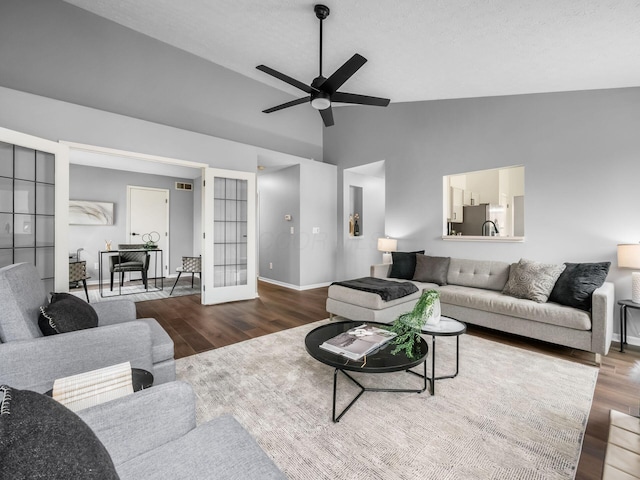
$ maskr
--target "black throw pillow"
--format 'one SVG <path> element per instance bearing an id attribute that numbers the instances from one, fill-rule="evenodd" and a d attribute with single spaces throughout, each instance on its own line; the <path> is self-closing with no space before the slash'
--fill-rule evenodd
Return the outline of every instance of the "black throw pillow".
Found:
<path id="1" fill-rule="evenodd" d="M 68 293 L 53 293 L 50 304 L 45 307 L 41 307 L 38 322 L 40 329 L 45 336 L 68 332 L 95 327 L 98 325 L 98 317 L 92 306 L 83 300 Z"/>
<path id="2" fill-rule="evenodd" d="M 117 480 L 119 477 L 109 453 L 91 429 L 73 412 L 51 398 L 32 391 L 15 389 L 5 385 L 0 385 L 0 479 L 47 479 L 51 480 L 84 479 Z"/>
<path id="3" fill-rule="evenodd" d="M 392 252 L 392 259 L 393 263 L 389 277 L 409 280 L 413 279 L 416 266 L 416 254 L 424 254 L 424 250 L 419 251 L 409 252 Z"/>
<path id="4" fill-rule="evenodd" d="M 447 279 L 450 262 L 450 257 L 439 257 L 416 254 L 416 265 L 413 280 L 422 282 L 433 283 L 441 286 L 443 285 L 447 285 Z"/>
<path id="5" fill-rule="evenodd" d="M 548 301 L 584 310 L 589 312 L 592 307 L 592 293 L 603 284 L 606 279 L 610 266 L 610 262 L 601 262 L 599 263 L 565 263 L 566 267 L 557 280 Z"/>

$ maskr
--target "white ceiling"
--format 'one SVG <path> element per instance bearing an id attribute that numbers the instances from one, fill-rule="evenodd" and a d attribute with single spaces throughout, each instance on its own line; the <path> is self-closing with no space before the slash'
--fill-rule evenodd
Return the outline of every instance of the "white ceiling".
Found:
<path id="1" fill-rule="evenodd" d="M 640 86 L 640 0 L 395 0 L 326 0 L 332 12 L 324 24 L 324 77 L 328 76 L 357 51 L 369 60 L 340 90 L 348 92 L 387 97 L 394 102 Z M 314 1 L 295 0 L 64 0 L 72 4 L 296 96 L 305 96 L 301 92 L 255 69 L 257 65 L 264 64 L 309 84 L 318 73 L 318 21 L 313 11 Z"/>

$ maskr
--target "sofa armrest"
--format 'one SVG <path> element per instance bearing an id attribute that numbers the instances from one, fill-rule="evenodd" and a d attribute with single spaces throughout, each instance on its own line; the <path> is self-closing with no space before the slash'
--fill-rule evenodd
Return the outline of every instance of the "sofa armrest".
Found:
<path id="1" fill-rule="evenodd" d="M 52 388 L 55 379 L 129 361 L 133 366 L 153 372 L 151 333 L 149 326 L 145 322 L 133 321 L 117 325 L 101 327 L 19 341 L 0 344 L 0 384 L 7 384 L 16 388 L 33 390 L 42 393 Z"/>
<path id="2" fill-rule="evenodd" d="M 604 355 L 608 353 L 612 339 L 613 332 L 615 297 L 614 284 L 610 282 L 605 282 L 602 286 L 595 290 L 592 296 L 592 310 L 591 314 L 592 328 L 592 352 Z"/>
<path id="3" fill-rule="evenodd" d="M 371 265 L 370 270 L 370 276 L 377 278 L 388 278 L 390 271 L 391 273 L 391 268 L 392 264 L 374 264 L 376 265 Z"/>
<path id="4" fill-rule="evenodd" d="M 133 301 L 126 299 L 117 299 L 91 304 L 98 316 L 98 320 L 99 326 L 111 325 L 136 319 L 136 309 L 135 304 Z"/>
<path id="5" fill-rule="evenodd" d="M 190 385 L 183 382 L 176 381 L 157 386 L 99 405 L 78 411 L 78 415 L 89 425 L 109 452 L 116 466 L 169 442 L 181 437 L 196 427 L 195 402 L 195 395 Z"/>

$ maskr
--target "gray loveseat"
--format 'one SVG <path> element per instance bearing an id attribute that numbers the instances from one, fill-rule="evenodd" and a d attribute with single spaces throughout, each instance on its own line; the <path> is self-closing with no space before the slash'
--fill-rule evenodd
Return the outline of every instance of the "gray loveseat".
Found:
<path id="1" fill-rule="evenodd" d="M 98 327 L 47 336 L 43 336 L 38 325 L 40 307 L 49 304 L 48 296 L 43 287 L 37 270 L 33 265 L 22 263 L 0 268 L 0 384 L 4 383 L 16 388 L 44 392 L 51 389 L 55 379 L 129 361 L 133 367 L 141 368 L 153 373 L 155 385 L 175 380 L 174 344 L 170 337 L 154 318 L 136 319 L 135 304 L 129 300 L 113 300 L 92 304 L 98 316 Z"/>
<path id="2" fill-rule="evenodd" d="M 418 292 L 389 302 L 382 301 L 379 295 L 356 290 L 338 285 L 330 285 L 326 308 L 330 314 L 357 320 L 390 323 L 401 314 L 411 311 L 422 291 L 426 289 L 437 289 L 440 293 L 442 314 L 464 322 L 594 353 L 596 363 L 600 362 L 600 355 L 608 353 L 612 339 L 614 315 L 614 287 L 612 283 L 606 282 L 592 294 L 592 312 L 550 302 L 541 303 L 505 295 L 502 291 L 509 278 L 510 264 L 504 262 L 472 260 L 451 258 L 447 276 L 447 285 L 440 286 L 433 283 L 412 282 L 418 287 Z M 388 278 L 392 264 L 372 265 L 370 276 L 378 278 Z"/>

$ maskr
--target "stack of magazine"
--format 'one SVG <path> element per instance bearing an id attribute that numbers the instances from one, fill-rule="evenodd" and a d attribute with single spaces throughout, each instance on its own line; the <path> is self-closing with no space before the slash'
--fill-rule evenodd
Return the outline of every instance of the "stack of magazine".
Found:
<path id="1" fill-rule="evenodd" d="M 357 360 L 374 351 L 395 337 L 396 333 L 384 329 L 369 325 L 364 324 L 353 328 L 330 339 L 321 344 L 320 348 L 346 357 L 352 360 Z"/>

